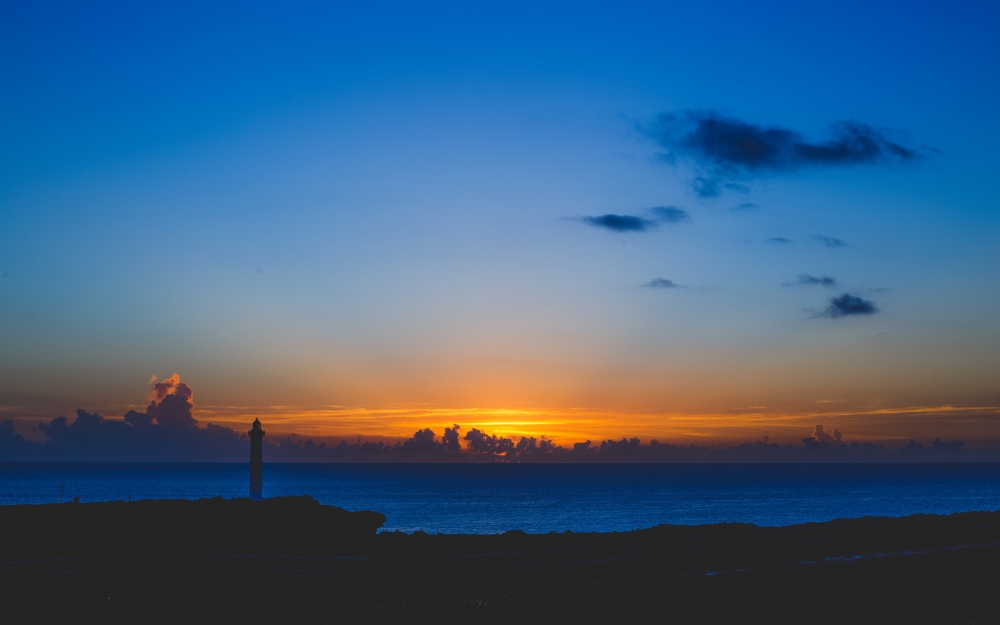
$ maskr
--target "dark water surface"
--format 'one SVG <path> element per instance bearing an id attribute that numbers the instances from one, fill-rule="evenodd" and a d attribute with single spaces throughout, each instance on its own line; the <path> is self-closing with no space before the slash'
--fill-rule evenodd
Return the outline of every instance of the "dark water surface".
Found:
<path id="1" fill-rule="evenodd" d="M 1000 509 L 1000 464 L 852 464 L 600 465 L 268 464 L 264 470 L 264 496 L 308 494 L 321 502 L 353 510 L 370 509 L 385 513 L 387 530 L 457 533 L 491 533 L 519 528 L 529 532 L 633 530 L 663 523 L 692 524 L 738 521 L 770 526 L 870 515 L 900 515 Z M 246 497 L 249 467 L 244 464 L 110 464 L 0 463 L 0 505 L 57 502 L 62 484 L 66 501 L 77 495 L 83 501 L 156 498 Z"/>

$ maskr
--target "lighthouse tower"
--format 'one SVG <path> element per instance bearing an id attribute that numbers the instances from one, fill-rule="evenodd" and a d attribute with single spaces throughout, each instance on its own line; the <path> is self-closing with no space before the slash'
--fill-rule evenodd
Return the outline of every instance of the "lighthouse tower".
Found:
<path id="1" fill-rule="evenodd" d="M 262 499 L 262 439 L 265 433 L 262 429 L 259 419 L 255 419 L 252 425 L 252 429 L 248 433 L 251 440 L 250 465 L 250 498 L 254 500 L 258 500 Z"/>

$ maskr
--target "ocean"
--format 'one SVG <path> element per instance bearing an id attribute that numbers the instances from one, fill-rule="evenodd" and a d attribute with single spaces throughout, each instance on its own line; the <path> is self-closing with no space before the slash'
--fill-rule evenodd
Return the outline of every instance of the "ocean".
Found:
<path id="1" fill-rule="evenodd" d="M 264 496 L 309 495 L 321 502 L 353 510 L 372 509 L 386 514 L 385 530 L 488 534 L 518 529 L 532 533 L 557 532 L 626 531 L 659 525 L 743 522 L 772 526 L 872 515 L 893 516 L 1000 509 L 1000 464 L 966 464 L 509 464 L 264 464 Z M 61 485 L 64 500 L 94 501 L 159 498 L 246 497 L 249 471 L 247 464 L 140 464 L 0 463 L 0 505 L 59 502 Z"/>

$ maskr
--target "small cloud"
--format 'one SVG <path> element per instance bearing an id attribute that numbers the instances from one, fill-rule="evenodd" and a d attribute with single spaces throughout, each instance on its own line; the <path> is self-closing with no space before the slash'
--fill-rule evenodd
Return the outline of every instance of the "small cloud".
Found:
<path id="1" fill-rule="evenodd" d="M 918 160 L 932 148 L 912 148 L 890 138 L 888 131 L 857 120 L 836 121 L 828 126 L 830 138 L 824 141 L 810 141 L 797 131 L 777 125 L 760 125 L 724 116 L 712 110 L 685 110 L 678 113 L 662 113 L 653 125 L 639 130 L 656 141 L 668 151 L 660 160 L 674 164 L 683 156 L 697 167 L 698 175 L 691 180 L 691 187 L 701 197 L 717 197 L 723 189 L 735 185 L 745 186 L 739 180 L 753 179 L 811 168 L 905 163 Z"/>
<path id="2" fill-rule="evenodd" d="M 836 287 L 837 281 L 831 277 L 825 276 L 815 276 L 804 274 L 800 274 L 795 282 L 784 283 L 783 286 L 814 285 L 832 288 Z"/>
<path id="3" fill-rule="evenodd" d="M 599 216 L 587 216 L 580 218 L 582 222 L 595 227 L 603 228 L 619 232 L 641 232 L 656 228 L 656 222 L 651 220 L 635 216 L 627 215 L 606 214 Z"/>
<path id="4" fill-rule="evenodd" d="M 742 193 L 750 193 L 750 187 L 744 184 L 732 182 L 724 183 L 723 187 L 730 190 Z"/>
<path id="5" fill-rule="evenodd" d="M 770 244 L 789 244 L 793 242 L 785 237 L 771 237 L 765 241 Z"/>
<path id="6" fill-rule="evenodd" d="M 762 207 L 760 205 L 750 202 L 745 202 L 732 207 L 728 210 L 735 212 L 745 211 L 752 210 L 760 209 Z"/>
<path id="7" fill-rule="evenodd" d="M 657 278 L 641 285 L 646 288 L 662 289 L 683 288 L 682 286 L 668 279 L 662 278 Z"/>
<path id="8" fill-rule="evenodd" d="M 831 299 L 828 307 L 822 316 L 833 318 L 838 318 L 848 316 L 859 316 L 870 315 L 879 311 L 874 302 L 863 299 L 846 293 Z"/>
<path id="9" fill-rule="evenodd" d="M 691 186 L 697 195 L 704 198 L 717 197 L 721 194 L 720 181 L 718 177 L 713 176 L 709 177 L 701 176 L 697 176 L 690 181 Z"/>
<path id="10" fill-rule="evenodd" d="M 823 425 L 816 425 L 812 434 L 810 437 L 802 439 L 803 444 L 807 447 L 837 446 L 842 445 L 842 436 L 839 430 L 835 429 L 831 432 L 826 429 Z"/>
<path id="11" fill-rule="evenodd" d="M 848 245 L 844 240 L 819 234 L 812 234 L 811 238 L 826 245 L 829 248 L 838 248 L 847 247 Z"/>
<path id="12" fill-rule="evenodd" d="M 690 220 L 689 214 L 684 210 L 675 206 L 659 206 L 648 209 L 652 213 L 653 219 L 631 215 L 608 214 L 597 216 L 585 216 L 576 219 L 582 222 L 592 226 L 619 232 L 643 232 L 655 229 L 662 223 L 675 224 Z"/>
<path id="13" fill-rule="evenodd" d="M 686 211 L 675 206 L 662 206 L 660 207 L 653 207 L 651 210 L 659 221 L 667 223 L 678 223 L 690 220 L 689 214 Z"/>

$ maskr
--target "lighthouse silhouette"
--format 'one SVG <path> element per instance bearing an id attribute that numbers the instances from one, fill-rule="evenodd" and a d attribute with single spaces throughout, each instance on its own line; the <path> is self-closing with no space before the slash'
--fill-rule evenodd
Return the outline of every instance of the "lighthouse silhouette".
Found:
<path id="1" fill-rule="evenodd" d="M 262 440 L 265 434 L 258 418 L 252 423 L 252 428 L 248 433 L 251 440 L 250 463 L 250 498 L 254 500 L 258 500 L 262 499 Z"/>

